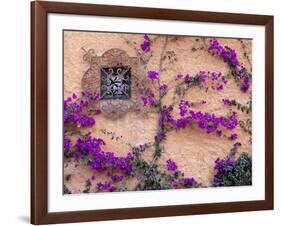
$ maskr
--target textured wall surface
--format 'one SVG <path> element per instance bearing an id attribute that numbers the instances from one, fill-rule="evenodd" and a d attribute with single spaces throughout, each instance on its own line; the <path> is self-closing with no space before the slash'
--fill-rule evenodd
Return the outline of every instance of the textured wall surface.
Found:
<path id="1" fill-rule="evenodd" d="M 238 126 L 234 131 L 238 134 L 238 138 L 235 142 L 223 137 L 219 138 L 214 134 L 209 135 L 196 127 L 188 127 L 183 130 L 168 132 L 167 138 L 164 142 L 165 150 L 158 162 L 159 165 L 165 167 L 167 159 L 171 159 L 177 163 L 179 169 L 185 172 L 188 176 L 193 177 L 204 186 L 211 186 L 214 173 L 214 160 L 225 157 L 234 143 L 238 141 L 242 144 L 237 153 L 246 152 L 251 154 L 250 136 Z M 136 50 L 143 41 L 143 35 L 133 34 L 120 34 L 89 32 L 65 31 L 64 36 L 64 92 L 65 98 L 69 96 L 74 92 L 81 93 L 81 84 L 82 78 L 89 66 L 83 59 L 86 50 L 94 49 L 97 55 L 101 56 L 107 50 L 113 48 L 119 48 L 124 50 L 132 57 L 136 56 Z M 102 138 L 106 143 L 106 150 L 115 152 L 119 156 L 125 155 L 130 149 L 129 145 L 138 145 L 148 142 L 152 142 L 156 133 L 158 116 L 154 113 L 144 114 L 129 112 L 123 117 L 116 120 L 110 120 L 102 115 L 96 116 L 96 123 L 92 128 L 83 130 L 92 132 L 94 136 Z M 221 59 L 213 56 L 206 51 L 210 38 L 188 37 L 181 37 L 177 38 L 170 36 L 166 51 L 173 51 L 176 55 L 177 61 L 172 65 L 167 60 L 162 64 L 166 70 L 161 74 L 161 81 L 166 83 L 173 88 L 173 82 L 179 72 L 193 75 L 202 70 L 221 72 L 226 74 L 230 72 L 229 66 Z M 184 99 L 194 102 L 207 101 L 204 105 L 199 104 L 192 109 L 223 116 L 235 109 L 223 105 L 222 98 L 236 99 L 240 104 L 246 104 L 251 94 L 241 92 L 231 77 L 223 91 L 215 91 L 211 89 L 207 92 L 197 87 L 190 89 Z M 99 178 L 94 181 L 102 181 L 103 175 L 98 175 L 88 168 L 70 159 L 64 163 L 64 176 L 71 175 L 71 179 L 64 184 L 74 193 L 80 193 L 84 188 L 85 180 L 94 175 Z M 247 69 L 251 72 L 251 40 L 225 39 L 219 39 L 221 44 L 227 45 L 236 50 L 239 59 Z M 152 47 L 153 55 L 147 66 L 147 70 L 158 70 L 161 50 L 164 42 L 164 36 L 152 36 L 154 42 Z M 172 89 L 164 99 L 164 103 L 168 104 L 173 101 L 174 93 Z M 238 111 L 238 118 L 244 120 L 251 119 L 251 115 Z M 154 150 L 147 150 L 144 154 L 146 159 L 150 160 Z M 136 178 L 128 182 L 129 190 L 136 182 Z M 94 191 L 95 182 L 94 182 L 91 191 Z M 224 131 L 227 136 L 231 132 Z M 141 76 L 147 76 L 144 72 Z"/>

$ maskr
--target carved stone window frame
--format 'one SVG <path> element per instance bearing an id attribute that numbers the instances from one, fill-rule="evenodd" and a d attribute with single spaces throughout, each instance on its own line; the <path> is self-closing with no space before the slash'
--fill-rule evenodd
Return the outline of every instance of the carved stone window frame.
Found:
<path id="1" fill-rule="evenodd" d="M 124 116 L 127 112 L 134 111 L 138 111 L 142 105 L 140 102 L 140 92 L 145 86 L 145 76 L 143 76 L 142 71 L 139 66 L 139 61 L 137 57 L 130 57 L 124 50 L 116 48 L 107 50 L 102 56 L 97 56 L 94 50 L 90 49 L 83 57 L 84 61 L 88 62 L 90 67 L 88 69 L 85 73 L 82 79 L 82 91 L 89 92 L 101 94 L 100 92 L 101 78 L 101 72 L 102 68 L 115 67 L 130 67 L 131 71 L 131 97 L 128 99 L 101 99 L 98 104 L 104 116 L 112 119 L 116 119 Z"/>

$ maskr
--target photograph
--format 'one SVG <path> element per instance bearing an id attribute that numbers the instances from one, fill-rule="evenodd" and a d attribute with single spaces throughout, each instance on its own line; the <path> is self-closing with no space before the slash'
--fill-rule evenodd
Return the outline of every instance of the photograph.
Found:
<path id="1" fill-rule="evenodd" d="M 182 189 L 221 189 L 221 187 L 244 186 L 252 186 L 252 133 L 252 78 L 252 47 L 252 39 L 248 38 L 176 35 L 129 33 L 83 30 L 70 30 L 64 29 L 62 33 L 63 51 L 63 95 L 62 106 L 56 106 L 63 108 L 63 132 L 62 136 L 63 174 L 62 190 L 64 195 L 88 193 L 148 191 L 155 190 Z"/>

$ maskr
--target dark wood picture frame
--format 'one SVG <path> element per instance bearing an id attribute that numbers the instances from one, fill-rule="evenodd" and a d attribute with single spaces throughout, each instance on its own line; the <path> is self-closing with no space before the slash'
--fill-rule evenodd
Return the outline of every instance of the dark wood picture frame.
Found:
<path id="1" fill-rule="evenodd" d="M 274 198 L 273 193 L 273 141 L 274 137 L 273 126 L 273 101 L 273 86 L 273 28 L 274 20 L 273 16 L 240 14 L 164 9 L 113 6 L 71 3 L 37 1 L 31 3 L 31 224 L 45 224 L 75 222 L 139 218 L 171 216 L 175 216 L 197 214 L 220 213 L 242 211 L 267 210 L 273 209 Z M 265 26 L 265 119 L 265 200 L 236 202 L 185 205 L 116 209 L 64 212 L 48 212 L 48 119 L 48 102 L 47 45 L 47 30 L 48 22 L 47 17 L 49 13 L 89 15 L 157 19 L 168 20 L 191 21 L 219 23 L 261 25 Z"/>

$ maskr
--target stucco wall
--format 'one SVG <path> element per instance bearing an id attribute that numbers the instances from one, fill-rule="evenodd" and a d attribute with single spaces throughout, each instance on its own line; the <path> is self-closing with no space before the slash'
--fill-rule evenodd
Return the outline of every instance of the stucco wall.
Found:
<path id="1" fill-rule="evenodd" d="M 179 169 L 183 171 L 189 176 L 193 177 L 204 186 L 210 186 L 214 173 L 214 162 L 218 157 L 223 158 L 228 154 L 230 149 L 235 142 L 225 138 L 220 138 L 213 134 L 209 135 L 196 127 L 192 128 L 188 127 L 183 130 L 169 132 L 164 143 L 166 149 L 157 163 L 165 167 L 167 159 L 171 159 L 177 163 Z M 107 49 L 116 48 L 125 50 L 129 56 L 136 56 L 136 51 L 134 47 L 138 47 L 143 40 L 143 35 L 133 34 L 120 34 L 89 32 L 64 31 L 64 97 L 70 96 L 73 92 L 81 93 L 81 80 L 89 65 L 83 61 L 84 50 L 94 49 L 97 55 L 101 56 Z M 118 155 L 125 155 L 130 149 L 128 144 L 135 145 L 153 141 L 157 126 L 157 115 L 153 113 L 146 115 L 130 112 L 118 120 L 109 120 L 102 115 L 96 116 L 96 125 L 86 131 L 92 131 L 95 136 L 103 139 L 106 143 L 106 150 L 114 152 Z M 193 75 L 202 70 L 229 73 L 229 66 L 222 60 L 209 54 L 206 49 L 209 42 L 209 38 L 204 39 L 196 37 L 169 37 L 166 51 L 174 51 L 178 61 L 174 64 L 168 65 L 167 61 L 164 61 L 165 72 L 161 73 L 161 81 L 170 84 L 179 72 Z M 241 92 L 232 78 L 228 82 L 223 91 L 215 91 L 211 89 L 207 92 L 197 87 L 190 89 L 184 99 L 195 102 L 207 101 L 205 105 L 194 106 L 193 109 L 217 114 L 223 116 L 230 112 L 231 107 L 223 106 L 222 98 L 236 99 L 240 104 L 247 104 L 250 94 Z M 96 182 L 103 180 L 103 176 L 95 173 L 89 168 L 69 159 L 65 164 L 64 175 L 71 175 L 71 179 L 65 183 L 73 193 L 80 193 L 84 188 L 85 181 L 93 175 L 97 177 L 92 186 L 92 192 Z M 223 39 L 217 39 L 223 44 L 227 45 L 236 50 L 239 59 L 250 72 L 251 70 L 251 40 Z M 156 39 L 152 46 L 153 56 L 147 66 L 149 70 L 158 70 L 160 54 L 164 40 L 164 36 L 150 36 Z M 244 152 L 251 153 L 250 136 L 238 126 L 235 131 L 238 135 L 238 140 L 242 145 L 237 154 Z M 172 102 L 174 94 L 172 89 L 163 101 L 167 105 Z M 238 111 L 238 118 L 244 120 L 252 117 L 251 115 Z M 154 150 L 149 150 L 144 153 L 146 159 L 150 159 Z M 136 182 L 136 178 L 128 182 L 129 190 Z M 224 131 L 227 136 L 231 133 Z"/>

